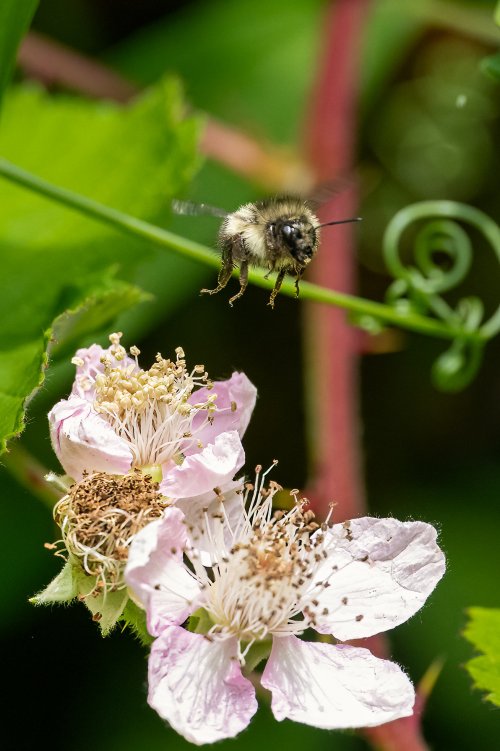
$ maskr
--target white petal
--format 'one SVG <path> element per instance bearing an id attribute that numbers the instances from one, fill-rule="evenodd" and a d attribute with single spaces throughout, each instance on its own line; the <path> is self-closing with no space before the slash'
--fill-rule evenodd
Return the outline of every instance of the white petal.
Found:
<path id="1" fill-rule="evenodd" d="M 81 480 L 85 471 L 89 473 L 100 471 L 117 474 L 126 474 L 131 468 L 133 456 L 128 444 L 117 435 L 105 419 L 94 411 L 89 401 L 73 396 L 66 400 L 62 400 L 55 405 L 48 415 L 52 445 L 65 472 L 77 481 Z"/>
<path id="2" fill-rule="evenodd" d="M 183 563 L 183 551 L 187 541 L 187 532 L 182 512 L 175 508 L 167 508 L 162 518 L 147 525 L 134 538 L 130 547 L 125 573 L 125 579 L 136 600 L 146 609 L 148 617 L 148 629 L 152 635 L 158 635 L 166 625 L 182 623 L 196 607 L 196 601 L 201 588 L 186 569 Z"/>
<path id="3" fill-rule="evenodd" d="M 177 627 L 169 627 L 153 644 L 149 661 L 149 689 L 148 702 L 174 729 L 192 743 L 199 745 L 234 736 L 246 727 L 257 708 L 254 689 L 250 681 L 242 676 L 240 667 L 236 657 L 237 644 L 235 638 L 220 642 L 210 641 L 202 635 L 191 633 Z"/>
<path id="4" fill-rule="evenodd" d="M 216 436 L 215 442 L 205 447 L 200 453 L 186 457 L 181 465 L 168 469 L 160 486 L 161 492 L 169 498 L 176 499 L 193 497 L 209 491 L 216 487 L 221 487 L 233 479 L 236 472 L 244 465 L 244 453 L 240 438 L 236 431 L 230 431 Z"/>
<path id="5" fill-rule="evenodd" d="M 241 481 L 233 481 L 220 487 L 221 495 L 217 496 L 213 491 L 189 498 L 176 501 L 176 507 L 180 508 L 185 516 L 185 521 L 189 534 L 189 543 L 199 556 L 199 559 L 203 566 L 211 567 L 231 546 L 233 539 L 231 532 L 241 520 L 244 508 L 244 504 L 242 490 L 243 486 Z M 221 517 L 223 503 L 224 518 Z"/>
<path id="6" fill-rule="evenodd" d="M 393 518 L 381 519 L 366 517 L 343 524 L 335 525 L 325 533 L 328 541 L 327 557 L 316 573 L 312 585 L 328 579 L 329 587 L 312 590 L 312 599 L 316 600 L 314 607 L 317 618 L 316 629 L 322 633 L 330 633 L 342 640 L 365 637 L 388 630 L 405 621 L 421 607 L 445 572 L 445 558 L 436 541 L 436 531 L 433 526 L 422 522 L 401 522 Z"/>
<path id="7" fill-rule="evenodd" d="M 344 645 L 333 645 L 301 641 L 293 636 L 273 639 L 272 651 L 262 676 L 261 684 L 272 692 L 272 710 L 277 720 L 288 719 L 326 729 L 366 727 L 379 725 L 412 714 L 415 696 L 411 682 L 395 663 L 374 657 L 368 650 Z"/>

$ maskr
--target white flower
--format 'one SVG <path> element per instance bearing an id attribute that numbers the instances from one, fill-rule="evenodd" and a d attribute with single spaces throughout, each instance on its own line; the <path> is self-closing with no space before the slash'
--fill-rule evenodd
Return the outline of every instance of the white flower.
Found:
<path id="1" fill-rule="evenodd" d="M 272 499 L 278 486 L 266 491 L 258 481 L 247 511 L 242 510 L 239 520 L 228 516 L 223 498 L 217 499 L 217 508 L 205 512 L 206 536 L 210 541 L 211 568 L 205 568 L 194 552 L 182 511 L 169 507 L 161 520 L 152 522 L 133 539 L 125 574 L 128 585 L 147 612 L 149 632 L 156 637 L 149 661 L 149 704 L 190 742 L 201 744 L 236 735 L 248 724 L 257 707 L 253 685 L 240 670 L 255 649 L 273 643 L 261 680 L 263 686 L 272 692 L 272 710 L 277 720 L 288 718 L 327 729 L 378 725 L 412 713 L 414 691 L 410 681 L 396 664 L 376 658 L 367 650 L 346 645 L 302 641 L 297 637 L 311 628 L 340 640 L 366 637 L 394 627 L 416 613 L 443 574 L 446 565 L 432 526 L 421 522 L 400 522 L 394 519 L 363 518 L 342 524 L 318 526 L 300 502 L 290 511 L 272 513 Z M 180 626 L 193 613 L 209 621 L 204 633 L 194 633 Z"/>
<path id="2" fill-rule="evenodd" d="M 240 484 L 232 480 L 245 461 L 241 438 L 247 427 L 256 399 L 256 390 L 243 373 L 234 373 L 229 380 L 211 383 L 202 364 L 187 370 L 183 349 L 177 347 L 175 360 L 164 359 L 159 353 L 148 371 L 138 365 L 139 349 L 132 347 L 129 355 L 120 342 L 121 333 L 110 335 L 111 346 L 105 350 L 96 344 L 78 351 L 73 359 L 77 372 L 70 397 L 57 403 L 49 414 L 51 437 L 54 449 L 66 473 L 77 482 L 71 485 L 68 477 L 67 492 L 54 509 L 55 520 L 60 527 L 66 565 L 61 575 L 33 599 L 34 603 L 66 602 L 78 595 L 87 604 L 105 632 L 114 626 L 127 605 L 128 595 L 123 576 L 130 543 L 139 530 L 163 513 L 168 504 L 178 503 L 190 521 L 193 539 L 204 562 L 211 563 L 210 542 L 199 519 L 203 507 L 211 508 L 215 498 L 214 489 L 225 494 L 227 506 L 237 514 L 241 508 Z"/>
<path id="3" fill-rule="evenodd" d="M 256 390 L 243 373 L 234 373 L 229 380 L 211 383 L 202 364 L 188 371 L 182 348 L 177 348 L 175 360 L 164 359 L 159 353 L 149 371 L 141 369 L 137 361 L 139 350 L 132 346 L 129 356 L 120 342 L 121 334 L 111 334 L 111 347 L 106 350 L 95 344 L 89 348 L 78 350 L 73 362 L 78 368 L 70 397 L 57 403 L 49 413 L 50 430 L 53 447 L 66 473 L 79 482 L 85 475 L 99 472 L 121 475 L 137 467 L 161 482 L 161 490 L 168 498 L 175 499 L 200 494 L 231 480 L 243 464 L 244 454 L 240 439 L 246 430 L 256 399 Z"/>

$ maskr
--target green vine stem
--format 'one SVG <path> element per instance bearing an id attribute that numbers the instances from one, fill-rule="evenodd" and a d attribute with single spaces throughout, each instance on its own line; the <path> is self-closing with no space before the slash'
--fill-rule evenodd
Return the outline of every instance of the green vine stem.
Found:
<path id="1" fill-rule="evenodd" d="M 436 200 L 417 203 L 404 208 L 394 216 L 387 228 L 384 239 L 384 253 L 387 267 L 395 279 L 387 293 L 387 301 L 397 309 L 423 314 L 431 313 L 440 320 L 457 329 L 461 329 L 448 351 L 439 357 L 433 368 L 434 379 L 439 387 L 448 390 L 462 389 L 474 376 L 480 364 L 484 343 L 500 331 L 500 305 L 489 319 L 483 323 L 484 309 L 480 299 L 473 297 L 462 298 L 453 309 L 441 295 L 460 284 L 469 272 L 473 259 L 472 244 L 467 234 L 458 221 L 469 225 L 483 235 L 492 247 L 500 264 L 500 228 L 494 221 L 478 209 L 457 202 Z M 403 236 L 411 224 L 423 220 L 427 221 L 418 231 L 414 240 L 414 256 L 411 262 L 403 262 L 400 253 Z M 465 331 L 479 335 L 477 340 L 464 336 Z"/>
<path id="2" fill-rule="evenodd" d="M 139 237 L 213 267 L 219 267 L 219 257 L 211 249 L 140 219 L 100 203 L 92 199 L 51 183 L 5 160 L 0 157 L 0 176 L 12 182 L 135 237 Z M 358 322 L 362 323 L 363 319 L 380 322 L 440 338 L 455 340 L 459 338 L 465 341 L 481 344 L 490 336 L 489 330 L 471 330 L 457 321 L 439 321 L 409 309 L 371 301 L 304 282 L 301 286 L 301 298 L 339 307 L 355 315 Z M 249 282 L 268 289 L 273 287 L 273 279 L 267 280 L 260 271 L 250 271 Z M 281 290 L 285 295 L 295 297 L 295 287 L 292 281 L 283 282 Z M 396 224 L 392 225 L 391 234 L 396 232 Z M 475 210 L 465 207 L 470 213 Z M 497 320 L 500 327 L 500 312 Z M 430 204 L 437 206 L 439 202 Z"/>

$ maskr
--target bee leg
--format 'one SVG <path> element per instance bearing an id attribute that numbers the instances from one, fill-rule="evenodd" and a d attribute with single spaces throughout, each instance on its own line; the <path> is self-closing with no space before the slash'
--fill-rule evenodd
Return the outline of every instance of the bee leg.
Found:
<path id="1" fill-rule="evenodd" d="M 299 296 L 299 285 L 302 277 L 302 273 L 300 272 L 298 272 L 296 277 L 295 280 L 295 288 L 296 292 L 295 297 L 298 298 Z"/>
<path id="2" fill-rule="evenodd" d="M 275 282 L 275 284 L 270 297 L 268 304 L 274 309 L 274 302 L 277 295 L 279 291 L 286 272 L 286 270 L 282 268 L 279 272 Z"/>
<path id="3" fill-rule="evenodd" d="M 242 297 L 246 289 L 248 282 L 248 260 L 242 260 L 240 267 L 239 279 L 240 285 L 240 289 L 238 293 L 230 298 L 229 301 L 230 306 L 232 307 L 235 301 L 241 297 Z"/>
<path id="4" fill-rule="evenodd" d="M 275 268 L 275 263 L 273 263 L 273 264 L 263 278 L 267 280 L 269 278 L 270 274 L 274 272 Z"/>
<path id="5" fill-rule="evenodd" d="M 216 288 L 212 289 L 207 289 L 205 288 L 200 290 L 200 294 L 207 294 L 212 295 L 217 293 L 224 289 L 230 278 L 234 267 L 232 255 L 230 248 L 225 247 L 222 252 L 222 264 L 218 276 L 218 283 Z"/>

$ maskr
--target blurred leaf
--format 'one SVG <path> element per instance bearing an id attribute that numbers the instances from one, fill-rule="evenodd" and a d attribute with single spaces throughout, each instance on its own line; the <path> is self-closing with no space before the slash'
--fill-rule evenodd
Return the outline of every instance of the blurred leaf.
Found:
<path id="1" fill-rule="evenodd" d="M 188 96 L 196 106 L 256 133 L 281 142 L 293 142 L 300 138 L 302 121 L 318 59 L 325 4 L 317 0 L 289 0 L 284 11 L 281 0 L 242 0 L 238 3 L 219 0 L 208 3 L 198 2 L 136 33 L 107 54 L 106 59 L 134 81 L 152 83 L 167 70 L 176 70 L 186 82 Z M 381 91 L 409 50 L 426 28 L 425 13 L 411 11 L 397 0 L 379 0 L 372 5 L 365 33 L 361 66 L 361 100 L 363 112 L 376 104 Z"/>
<path id="2" fill-rule="evenodd" d="M 198 107 L 256 133 L 281 142 L 294 142 L 300 135 L 301 120 L 315 69 L 319 30 L 324 9 L 323 0 L 289 0 L 285 7 L 280 0 L 241 0 L 237 3 L 226 0 L 192 3 L 164 20 L 142 30 L 116 47 L 106 59 L 133 80 L 145 84 L 153 82 L 167 70 L 174 70 L 185 79 L 188 98 Z"/>
<path id="3" fill-rule="evenodd" d="M 500 707 L 500 609 L 476 608 L 468 609 L 469 621 L 464 631 L 465 638 L 472 643 L 477 650 L 483 654 L 473 658 L 466 663 L 466 667 L 474 682 L 475 687 L 487 691 L 486 698 L 494 704 Z"/>
<path id="4" fill-rule="evenodd" d="M 481 70 L 488 75 L 498 83 L 500 80 L 500 52 L 493 55 L 483 58 L 480 63 Z"/>
<path id="5" fill-rule="evenodd" d="M 15 62 L 15 58 L 18 46 L 34 14 L 36 8 L 38 4 L 38 0 L 3 0 L 0 4 L 0 96 L 1 96 L 10 79 L 11 73 Z"/>
<path id="6" fill-rule="evenodd" d="M 35 388 L 41 384 L 47 360 L 47 347 L 57 320 L 56 334 L 69 337 L 67 342 L 59 340 L 60 353 L 65 353 L 77 339 L 102 328 L 117 313 L 142 298 L 136 287 L 113 280 L 117 268 L 134 280 L 135 268 L 153 255 L 147 244 L 118 235 L 102 225 L 5 182 L 0 182 L 0 241 L 2 245 L 2 276 L 9 284 L 3 284 L 0 299 L 0 451 L 8 438 L 22 431 L 25 403 Z M 52 98 L 36 88 L 18 87 L 6 98 L 3 125 L 0 134 L 0 152 L 7 158 L 56 183 L 145 218 L 155 217 L 168 206 L 170 199 L 184 190 L 199 162 L 196 153 L 198 122 L 195 118 L 185 119 L 178 85 L 171 80 L 151 90 L 127 108 L 110 103 L 96 103 L 65 97 Z M 164 293 L 180 284 L 174 276 L 164 279 Z"/>
<path id="7" fill-rule="evenodd" d="M 369 20 L 366 25 L 360 70 L 361 86 L 360 103 L 363 113 L 380 104 L 380 94 L 387 85 L 398 66 L 402 65 L 409 49 L 415 44 L 425 31 L 426 21 L 423 15 L 415 17 L 411 3 L 402 4 L 396 0 L 378 0 L 372 3 Z"/>
<path id="8" fill-rule="evenodd" d="M 109 324 L 123 311 L 127 310 L 140 302 L 149 300 L 151 296 L 138 288 L 114 278 L 115 267 L 108 271 L 104 270 L 94 281 L 91 274 L 86 278 L 83 287 L 79 280 L 75 280 L 74 288 L 66 291 L 74 298 L 83 300 L 78 309 L 72 309 L 69 297 L 66 310 L 54 323 L 54 334 L 56 345 L 50 347 L 50 355 L 52 359 L 60 359 L 64 357 L 70 357 L 76 347 L 89 332 L 102 330 L 105 326 Z"/>
<path id="9" fill-rule="evenodd" d="M 496 24 L 500 26 L 500 2 L 497 2 L 497 3 L 494 14 L 494 19 Z"/>

